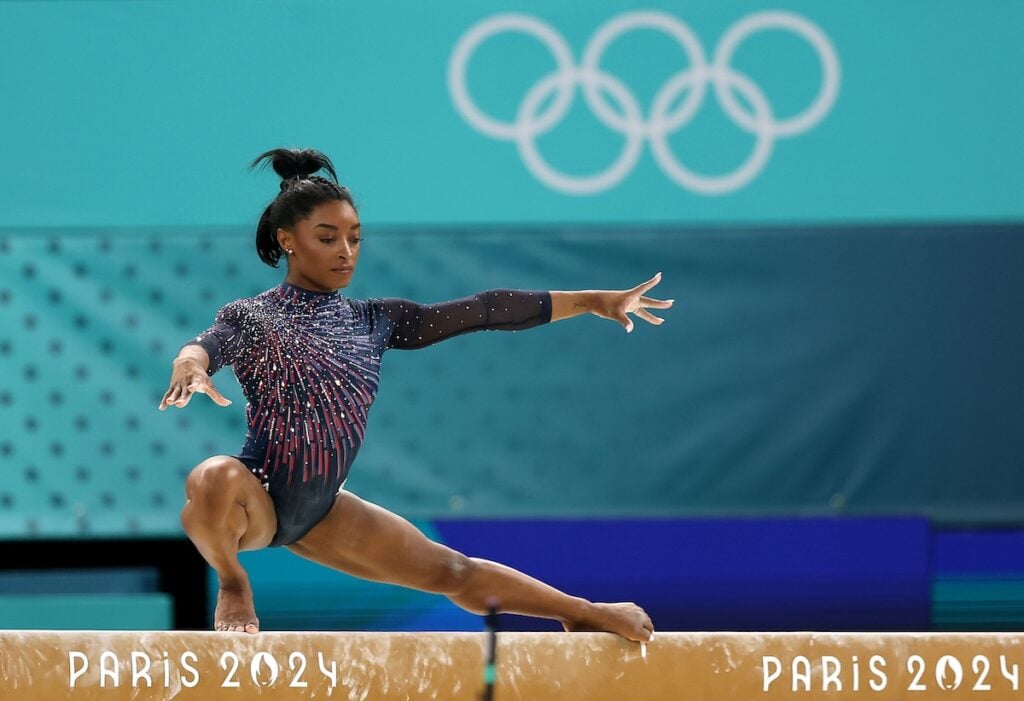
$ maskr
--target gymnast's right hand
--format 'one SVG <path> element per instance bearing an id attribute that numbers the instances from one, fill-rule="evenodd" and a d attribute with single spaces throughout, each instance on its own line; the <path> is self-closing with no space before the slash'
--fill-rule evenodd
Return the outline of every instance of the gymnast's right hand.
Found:
<path id="1" fill-rule="evenodd" d="M 191 359 L 179 359 L 174 362 L 170 385 L 158 408 L 162 411 L 168 406 L 185 407 L 195 392 L 206 394 L 216 403 L 221 406 L 229 406 L 232 402 L 223 396 L 214 386 L 208 374 L 199 362 Z"/>

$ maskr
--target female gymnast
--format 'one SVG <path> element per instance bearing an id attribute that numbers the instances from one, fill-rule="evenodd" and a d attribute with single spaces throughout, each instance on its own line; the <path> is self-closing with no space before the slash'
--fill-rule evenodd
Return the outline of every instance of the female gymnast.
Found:
<path id="1" fill-rule="evenodd" d="M 364 436 L 368 412 L 378 389 L 382 354 L 387 348 L 418 349 L 457 335 L 483 329 L 520 330 L 589 312 L 633 328 L 629 312 L 655 325 L 663 322 L 644 308 L 667 308 L 673 303 L 643 296 L 660 281 L 660 275 L 626 291 L 524 291 L 494 288 L 463 299 L 424 306 L 401 298 L 354 300 L 337 292 L 352 281 L 360 250 L 360 223 L 350 190 L 339 185 L 331 160 L 316 150 L 274 149 L 258 156 L 249 167 L 269 162 L 282 179 L 279 194 L 261 215 L 255 243 L 260 259 L 274 268 L 285 254 L 288 272 L 282 283 L 255 296 L 230 302 L 217 312 L 214 325 L 180 347 L 160 409 L 186 406 L 197 391 L 223 407 L 232 403 L 216 390 L 210 378 L 221 366 L 231 365 L 246 397 L 247 435 L 239 455 L 209 457 L 187 476 L 181 520 L 186 533 L 220 578 L 214 629 L 256 633 L 260 629 L 248 576 L 237 557 L 239 552 L 283 545 L 299 556 L 358 577 L 443 594 L 463 608 L 482 615 L 493 596 L 501 611 L 557 619 L 566 630 L 607 630 L 641 643 L 653 637 L 653 623 L 643 609 L 632 603 L 595 603 L 568 595 L 503 564 L 467 556 L 429 539 L 408 521 L 342 488 Z M 332 179 L 312 174 L 325 169 Z"/>

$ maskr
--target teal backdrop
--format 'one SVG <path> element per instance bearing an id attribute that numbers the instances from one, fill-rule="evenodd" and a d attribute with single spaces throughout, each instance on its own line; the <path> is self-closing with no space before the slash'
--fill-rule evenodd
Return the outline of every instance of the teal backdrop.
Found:
<path id="1" fill-rule="evenodd" d="M 586 3 L 496 2 L 0 2 L 0 425 L 0 534 L 179 534 L 183 478 L 201 459 L 237 450 L 245 434 L 242 397 L 228 369 L 213 379 L 236 402 L 225 410 L 198 396 L 185 410 L 156 411 L 176 348 L 211 324 L 220 305 L 278 284 L 285 273 L 261 265 L 251 243 L 258 216 L 278 190 L 275 176 L 245 169 L 256 154 L 276 146 L 316 147 L 332 157 L 360 207 L 366 249 L 348 295 L 438 301 L 493 288 L 624 289 L 664 271 L 653 296 L 677 300 L 659 329 L 640 322 L 631 336 L 606 319 L 576 318 L 524 332 L 472 334 L 417 352 L 389 352 L 365 447 L 353 466 L 351 489 L 411 517 L 913 514 L 952 524 L 1019 524 L 1024 519 L 1022 346 L 1024 170 L 1024 95 L 1019 89 L 1024 5 L 1015 1 Z M 464 88 L 480 111 L 515 128 L 467 117 L 453 74 L 462 46 L 497 21 L 535 32 L 503 31 L 482 39 L 466 63 Z M 580 69 L 610 28 L 640 23 L 608 41 L 597 72 Z M 602 181 L 592 180 L 625 152 L 634 160 Z M 605 108 L 587 104 L 583 85 L 599 88 Z M 701 69 L 671 36 L 706 57 Z"/>
<path id="2" fill-rule="evenodd" d="M 398 296 L 425 302 L 461 297 L 489 287 L 554 289 L 625 288 L 664 271 L 655 296 L 677 299 L 661 327 L 639 322 L 631 335 L 609 320 L 580 316 L 521 332 L 477 332 L 414 351 L 388 351 L 383 360 L 382 384 L 347 488 L 408 516 L 656 516 L 910 513 L 949 523 L 1015 523 L 1024 511 L 1020 418 L 1024 413 L 1024 336 L 1015 324 L 1024 290 L 1019 268 L 1024 246 L 1020 225 L 735 228 L 394 228 L 367 226 L 356 280 L 341 292 L 356 298 Z M 0 237 L 3 378 L 0 382 L 0 449 L 8 478 L 0 521 L 6 532 L 177 532 L 184 476 L 208 455 L 235 453 L 244 439 L 244 399 L 229 369 L 212 379 L 235 403 L 224 409 L 197 394 L 185 409 L 157 410 L 177 347 L 209 325 L 220 305 L 278 284 L 284 274 L 257 261 L 249 230 L 138 229 L 37 235 L 8 232 Z"/>
<path id="3" fill-rule="evenodd" d="M 19 227 L 252 225 L 274 188 L 268 180 L 248 174 L 244 166 L 262 151 L 278 145 L 315 146 L 332 156 L 369 222 L 412 225 L 461 223 L 806 222 L 865 220 L 1018 220 L 1024 212 L 1024 92 L 1019 90 L 1024 6 L 1016 0 L 930 0 L 841 2 L 564 2 L 465 0 L 429 4 L 388 0 L 369 4 L 313 0 L 224 2 L 103 0 L 90 2 L 0 2 L 0 126 L 4 135 L 0 177 L 3 223 Z M 569 194 L 549 188 L 526 168 L 515 143 L 486 136 L 465 120 L 452 99 L 448 74 L 455 47 L 471 28 L 502 13 L 527 14 L 562 37 L 573 65 L 579 65 L 588 44 L 611 19 L 641 11 L 658 11 L 686 24 L 708 58 L 735 23 L 767 10 L 784 10 L 816 26 L 834 51 L 837 64 L 835 99 L 819 121 L 799 134 L 778 137 L 760 172 L 742 188 L 714 197 L 685 189 L 666 175 L 644 139 L 636 162 L 618 184 L 595 194 Z M 754 32 L 738 44 L 729 65 L 750 79 L 779 121 L 796 116 L 812 103 L 824 80 L 820 57 L 803 36 L 778 29 Z M 482 42 L 467 64 L 466 88 L 479 108 L 500 121 L 514 120 L 528 92 L 555 68 L 555 58 L 535 35 L 506 31 Z M 630 95 L 648 124 L 657 92 L 690 64 L 679 43 L 660 30 L 637 28 L 611 41 L 599 64 Z M 615 161 L 627 139 L 599 119 L 577 90 L 564 116 L 537 138 L 537 150 L 554 168 L 576 176 L 597 173 Z M 757 140 L 726 113 L 710 89 L 686 126 L 666 134 L 681 163 L 700 173 L 725 176 L 744 162 Z M 624 113 L 604 80 L 609 109 Z M 733 89 L 743 103 L 751 90 Z"/>

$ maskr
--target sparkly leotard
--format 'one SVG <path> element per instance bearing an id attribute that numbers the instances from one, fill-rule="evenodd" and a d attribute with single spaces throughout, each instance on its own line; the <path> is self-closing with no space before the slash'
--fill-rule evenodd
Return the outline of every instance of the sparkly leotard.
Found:
<path id="1" fill-rule="evenodd" d="M 274 502 L 279 527 L 270 546 L 286 545 L 297 541 L 327 514 L 364 439 L 368 413 L 378 391 L 382 353 L 389 348 L 417 349 L 460 334 L 480 330 L 520 330 L 551 321 L 550 292 L 495 289 L 452 301 L 424 306 L 401 298 L 354 300 L 335 292 L 316 292 L 284 282 L 253 297 L 236 300 L 218 310 L 214 325 L 186 343 L 203 346 L 210 358 L 209 375 L 230 364 L 246 398 L 247 434 L 238 458 L 258 477 Z"/>

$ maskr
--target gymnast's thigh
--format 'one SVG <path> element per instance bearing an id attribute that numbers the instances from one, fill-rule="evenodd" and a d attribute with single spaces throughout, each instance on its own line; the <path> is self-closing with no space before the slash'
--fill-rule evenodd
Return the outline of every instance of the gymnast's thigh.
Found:
<path id="1" fill-rule="evenodd" d="M 471 564 L 465 556 L 428 538 L 411 523 L 400 516 L 344 490 L 339 492 L 329 514 L 302 538 L 288 546 L 290 550 L 305 558 L 359 577 L 432 591 L 442 592 L 450 586 L 452 576 Z"/>

